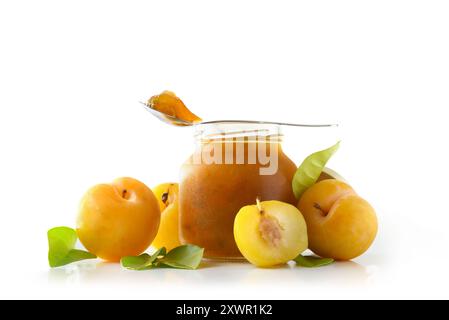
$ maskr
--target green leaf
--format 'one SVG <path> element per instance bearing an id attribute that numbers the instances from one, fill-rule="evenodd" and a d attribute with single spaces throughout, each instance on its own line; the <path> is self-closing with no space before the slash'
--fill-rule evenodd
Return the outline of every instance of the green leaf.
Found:
<path id="1" fill-rule="evenodd" d="M 122 257 L 121 260 L 121 265 L 126 268 L 128 269 L 135 270 L 142 270 L 152 265 L 153 259 L 150 255 L 145 253 L 139 256 L 132 256 Z"/>
<path id="2" fill-rule="evenodd" d="M 170 267 L 175 268 L 192 270 L 197 269 L 203 257 L 204 249 L 194 245 L 183 245 L 178 247 L 171 250 L 165 257 L 160 260 L 160 264 L 166 267 Z"/>
<path id="3" fill-rule="evenodd" d="M 69 264 L 77 261 L 89 259 L 95 259 L 96 256 L 88 252 L 80 250 L 74 249 L 77 240 L 77 236 L 76 231 L 68 227 L 55 227 L 57 228 L 50 229 L 47 234 L 49 246 L 48 258 L 49 264 L 52 268 L 61 266 Z"/>
<path id="4" fill-rule="evenodd" d="M 122 266 L 128 269 L 141 271 L 144 270 L 148 270 L 156 268 L 169 268 L 188 269 L 190 270 L 197 269 L 202 259 L 204 249 L 193 245 L 185 245 L 172 249 L 170 252 L 166 253 L 166 249 L 163 247 L 155 252 L 152 256 L 146 253 L 136 257 L 131 256 L 122 258 L 121 261 Z"/>
<path id="5" fill-rule="evenodd" d="M 163 247 L 159 249 L 152 255 L 145 253 L 139 256 L 129 256 L 121 258 L 121 265 L 125 268 L 132 270 L 136 270 L 140 271 L 152 269 L 157 267 L 157 260 L 166 255 L 166 249 L 167 248 Z"/>
<path id="6" fill-rule="evenodd" d="M 297 263 L 297 265 L 308 268 L 311 268 L 320 267 L 332 264 L 334 260 L 330 258 L 320 258 L 313 256 L 305 256 L 299 255 L 298 257 L 293 260 Z"/>
<path id="7" fill-rule="evenodd" d="M 314 184 L 315 184 L 319 177 L 327 162 L 338 149 L 341 142 L 337 142 L 336 144 L 329 148 L 321 151 L 316 152 L 308 156 L 302 163 L 297 170 L 293 178 L 292 185 L 294 194 L 297 199 L 299 199 L 305 190 L 306 190 Z"/>

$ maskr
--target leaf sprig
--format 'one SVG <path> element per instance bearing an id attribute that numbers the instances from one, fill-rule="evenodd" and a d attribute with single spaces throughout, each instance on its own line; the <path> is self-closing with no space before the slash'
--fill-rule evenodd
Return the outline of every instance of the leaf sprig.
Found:
<path id="1" fill-rule="evenodd" d="M 121 262 L 122 266 L 127 269 L 142 271 L 157 268 L 169 268 L 193 270 L 197 269 L 199 266 L 203 257 L 204 249 L 194 245 L 183 245 L 173 249 L 167 253 L 164 247 L 158 250 L 151 255 L 145 253 L 139 256 L 134 256 L 122 257 Z"/>

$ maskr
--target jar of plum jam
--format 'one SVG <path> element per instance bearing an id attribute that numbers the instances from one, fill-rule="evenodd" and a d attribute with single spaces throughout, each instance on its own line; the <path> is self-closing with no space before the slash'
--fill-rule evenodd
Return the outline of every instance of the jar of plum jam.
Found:
<path id="1" fill-rule="evenodd" d="M 234 240 L 233 229 L 234 219 L 236 215 L 243 206 L 255 204 L 258 197 L 261 201 L 277 200 L 296 205 L 296 201 L 291 186 L 293 176 L 297 168 L 295 164 L 282 150 L 282 134 L 280 125 L 266 123 L 238 121 L 224 121 L 201 124 L 195 126 L 195 137 L 196 145 L 195 150 L 188 160 L 182 165 L 179 195 L 179 202 L 180 236 L 183 243 L 194 244 L 205 248 L 205 258 L 218 259 L 238 259 L 242 258 Z"/>

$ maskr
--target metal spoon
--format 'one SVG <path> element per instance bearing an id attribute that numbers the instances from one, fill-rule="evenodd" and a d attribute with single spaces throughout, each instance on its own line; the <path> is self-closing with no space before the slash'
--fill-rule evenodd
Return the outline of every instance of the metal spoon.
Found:
<path id="1" fill-rule="evenodd" d="M 154 116 L 163 122 L 175 126 L 183 126 L 181 127 L 206 124 L 225 123 L 245 123 L 260 124 L 279 125 L 284 126 L 307 127 L 337 127 L 339 124 L 305 124 L 283 123 L 279 122 L 259 121 L 235 120 L 220 120 L 197 122 L 189 122 L 161 112 L 152 108 L 149 104 L 142 102 L 138 102 L 143 105 L 145 109 L 149 112 Z"/>

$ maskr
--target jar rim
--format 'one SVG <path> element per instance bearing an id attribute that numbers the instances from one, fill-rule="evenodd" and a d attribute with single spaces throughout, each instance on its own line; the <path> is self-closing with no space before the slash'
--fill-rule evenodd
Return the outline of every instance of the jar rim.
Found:
<path id="1" fill-rule="evenodd" d="M 242 120 L 218 120 L 214 121 L 210 121 L 194 124 L 195 131 L 194 136 L 195 139 L 206 143 L 214 141 L 232 141 L 240 139 L 244 139 L 253 141 L 262 140 L 269 141 L 270 143 L 277 142 L 275 143 L 282 142 L 283 137 L 282 128 L 287 127 L 314 128 L 327 128 L 336 127 L 339 125 L 333 124 L 298 124 L 264 121 Z"/>
<path id="2" fill-rule="evenodd" d="M 231 120 L 227 121 L 214 121 L 195 125 L 195 131 L 194 138 L 204 143 L 216 141 L 223 142 L 241 140 L 251 141 L 258 140 L 263 140 L 273 142 L 281 142 L 283 135 L 281 132 L 281 126 L 277 124 L 254 121 L 248 121 Z"/>
<path id="3" fill-rule="evenodd" d="M 307 124 L 291 123 L 275 122 L 269 121 L 247 120 L 216 120 L 212 121 L 207 121 L 194 124 L 194 126 L 200 126 L 212 124 L 249 124 L 268 125 L 287 126 L 311 128 L 328 127 L 338 127 L 338 124 Z"/>

